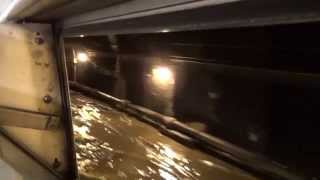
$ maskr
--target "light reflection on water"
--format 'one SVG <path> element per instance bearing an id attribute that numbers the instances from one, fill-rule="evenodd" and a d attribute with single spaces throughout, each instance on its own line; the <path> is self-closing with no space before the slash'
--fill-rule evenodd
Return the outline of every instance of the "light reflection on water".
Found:
<path id="1" fill-rule="evenodd" d="M 161 134 L 154 128 L 110 107 L 110 106 L 73 92 L 71 97 L 72 101 L 73 122 L 76 148 L 76 154 L 79 171 L 83 179 L 163 179 L 167 180 L 190 179 L 217 179 L 221 180 L 230 179 L 254 179 L 254 178 L 235 168 L 201 152 L 184 146 Z"/>

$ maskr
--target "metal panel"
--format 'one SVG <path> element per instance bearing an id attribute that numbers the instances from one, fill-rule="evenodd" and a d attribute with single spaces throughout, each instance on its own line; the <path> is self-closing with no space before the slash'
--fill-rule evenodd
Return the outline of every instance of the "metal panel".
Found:
<path id="1" fill-rule="evenodd" d="M 7 126 L 11 126 L 28 128 L 46 130 L 50 128 L 50 129 L 57 128 L 59 124 L 59 118 L 60 117 L 41 113 L 30 112 L 22 110 L 4 107 L 0 107 L 0 125 Z"/>
<path id="2" fill-rule="evenodd" d="M 32 17 L 32 20 L 37 21 L 44 21 L 48 22 L 49 20 L 53 20 L 66 17 L 73 15 L 90 11 L 110 6 L 124 1 L 129 1 L 127 0 L 98 0 L 94 1 L 90 0 L 22 0 L 7 0 L 2 4 L 0 6 L 0 11 L 6 7 L 8 1 L 15 2 L 15 5 L 7 15 L 7 20 L 19 20 L 27 18 Z"/>
<path id="3" fill-rule="evenodd" d="M 55 7 L 72 1 L 74 0 L 18 0 L 18 2 L 17 4 L 9 15 L 8 18 L 10 20 L 15 20 L 22 19 L 40 12 L 46 9 Z"/>
<path id="4" fill-rule="evenodd" d="M 0 49 L 0 92 L 0 106 L 11 107 L 18 109 L 22 109 L 30 111 L 50 114 L 55 115 L 59 115 L 61 110 L 61 98 L 56 63 L 52 51 L 52 46 L 49 44 L 52 43 L 52 39 L 50 26 L 36 25 L 35 24 L 33 32 L 29 26 L 5 25 L 0 25 L 0 36 L 1 40 Z"/>
<path id="5" fill-rule="evenodd" d="M 73 0 L 73 1 L 63 4 L 60 5 L 56 7 L 44 9 L 37 13 L 32 17 L 32 20 L 40 21 L 44 21 L 53 20 L 59 19 L 82 13 L 83 13 L 94 10 L 99 9 L 123 2 L 129 0 L 101 0 L 97 1 L 87 0 Z"/>
<path id="6" fill-rule="evenodd" d="M 9 140 L 4 134 L 0 133 L 0 165 L 1 163 L 0 171 L 1 175 L 0 176 L 1 179 L 22 180 L 56 180 L 58 176 L 56 176 L 47 169 L 39 164 L 33 159 L 26 154 L 22 150 L 17 147 L 15 143 Z M 10 175 L 7 173 L 11 173 L 11 178 L 3 178 Z M 6 164 L 6 167 L 2 166 Z"/>
<path id="7" fill-rule="evenodd" d="M 2 125 L 0 132 L 4 133 L 18 144 L 30 155 L 36 160 L 49 169 L 63 177 L 68 175 L 74 170 L 71 170 L 73 162 L 70 154 L 67 154 L 72 145 L 68 135 L 70 127 L 65 125 L 67 123 L 61 121 L 63 107 L 61 102 L 62 100 L 58 70 L 56 57 L 54 56 L 51 26 L 43 24 L 34 24 L 12 25 L 0 24 L 0 33 L 1 40 L 0 49 L 0 125 Z M 8 156 L 7 162 L 24 161 L 21 158 Z M 68 121 L 64 118 L 63 121 Z"/>

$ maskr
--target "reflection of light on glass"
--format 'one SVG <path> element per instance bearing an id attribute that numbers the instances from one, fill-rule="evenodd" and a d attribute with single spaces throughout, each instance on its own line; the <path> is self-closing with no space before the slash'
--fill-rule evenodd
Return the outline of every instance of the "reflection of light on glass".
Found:
<path id="1" fill-rule="evenodd" d="M 161 85 L 167 85 L 174 84 L 174 79 L 172 71 L 167 67 L 160 66 L 162 67 L 156 67 L 152 69 L 152 78 L 154 82 L 155 83 Z"/>
<path id="2" fill-rule="evenodd" d="M 85 35 L 81 34 L 80 37 L 83 38 L 84 36 Z"/>
<path id="3" fill-rule="evenodd" d="M 89 59 L 88 54 L 84 52 L 78 52 L 77 55 L 77 60 L 81 62 L 87 62 Z"/>

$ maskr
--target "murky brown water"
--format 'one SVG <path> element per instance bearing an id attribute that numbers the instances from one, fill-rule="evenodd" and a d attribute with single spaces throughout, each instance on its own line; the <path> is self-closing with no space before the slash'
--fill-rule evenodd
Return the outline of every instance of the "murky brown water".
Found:
<path id="1" fill-rule="evenodd" d="M 188 179 L 192 180 L 196 179 L 239 180 L 251 180 L 256 179 L 242 171 L 215 158 L 199 151 L 183 145 L 161 134 L 157 129 L 111 107 L 94 99 L 86 97 L 72 91 L 71 96 L 75 138 L 78 166 L 81 179 L 163 179 L 167 180 Z"/>

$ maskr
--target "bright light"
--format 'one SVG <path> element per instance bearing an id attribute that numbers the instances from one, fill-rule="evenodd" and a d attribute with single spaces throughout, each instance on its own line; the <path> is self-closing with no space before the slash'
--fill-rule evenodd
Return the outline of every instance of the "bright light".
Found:
<path id="1" fill-rule="evenodd" d="M 87 62 L 89 59 L 88 54 L 84 52 L 78 52 L 77 55 L 77 60 L 80 62 Z"/>
<path id="2" fill-rule="evenodd" d="M 3 8 L 0 12 L 1 12 L 0 17 L 0 23 L 4 22 L 8 17 L 14 8 L 21 0 L 15 0 L 11 1 L 9 5 L 8 5 L 4 11 Z"/>
<path id="3" fill-rule="evenodd" d="M 163 33 L 167 33 L 171 31 L 168 29 L 164 29 L 160 31 Z"/>
<path id="4" fill-rule="evenodd" d="M 174 79 L 172 71 L 167 67 L 156 67 L 152 69 L 152 78 L 154 82 L 161 85 L 165 85 L 174 84 Z"/>
<path id="5" fill-rule="evenodd" d="M 82 33 L 80 36 L 81 38 L 85 37 Z"/>

